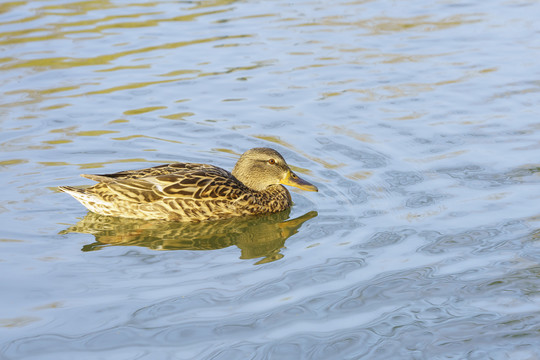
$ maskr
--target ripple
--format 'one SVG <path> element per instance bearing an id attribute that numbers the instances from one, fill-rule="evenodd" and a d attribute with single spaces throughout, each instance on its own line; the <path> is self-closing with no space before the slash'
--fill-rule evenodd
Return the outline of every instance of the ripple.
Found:
<path id="1" fill-rule="evenodd" d="M 364 148 L 362 149 L 354 148 L 348 145 L 338 143 L 326 137 L 321 137 L 316 139 L 322 146 L 322 150 L 329 154 L 333 154 L 341 159 L 345 157 L 348 163 L 359 163 L 365 168 L 377 168 L 387 166 L 387 157 L 375 151 L 368 151 Z"/>
<path id="2" fill-rule="evenodd" d="M 431 243 L 422 247 L 419 251 L 424 251 L 429 253 L 436 254 L 453 251 L 460 248 L 468 248 L 481 249 L 481 251 L 485 251 L 484 246 L 488 243 L 492 243 L 501 233 L 501 231 L 495 228 L 485 228 L 483 229 L 474 229 L 455 234 L 444 235 L 433 232 L 426 232 L 419 234 L 422 236 L 431 241 Z"/>
<path id="3" fill-rule="evenodd" d="M 408 237 L 417 233 L 412 229 L 406 229 L 398 232 L 396 231 L 388 231 L 380 232 L 373 234 L 369 240 L 365 243 L 354 246 L 353 248 L 366 249 L 371 249 L 383 247 L 393 245 L 403 241 Z"/>
<path id="4" fill-rule="evenodd" d="M 268 298 L 269 296 L 273 298 L 286 294 L 295 287 L 303 287 L 323 284 L 329 282 L 334 281 L 336 277 L 344 277 L 347 273 L 364 266 L 364 262 L 360 259 L 352 259 L 348 260 L 340 259 L 329 259 L 325 265 L 317 266 L 307 269 L 291 271 L 279 278 L 273 279 L 270 281 L 264 282 L 245 292 L 241 297 L 236 300 L 240 303 Z"/>
<path id="5" fill-rule="evenodd" d="M 512 172 L 504 173 L 491 173 L 487 172 L 481 167 L 477 165 L 470 165 L 463 167 L 448 168 L 436 170 L 440 173 L 445 174 L 455 179 L 460 180 L 463 185 L 473 188 L 492 188 L 510 185 L 520 183 L 519 177 Z"/>
<path id="6" fill-rule="evenodd" d="M 407 207 L 415 209 L 433 205 L 438 203 L 443 200 L 449 197 L 444 195 L 438 194 L 432 194 L 421 192 L 423 193 L 417 193 L 413 194 L 407 199 L 406 204 Z"/>
<path id="7" fill-rule="evenodd" d="M 399 187 L 408 186 L 420 183 L 424 180 L 422 176 L 415 172 L 393 171 L 385 172 L 385 179 L 391 187 Z"/>

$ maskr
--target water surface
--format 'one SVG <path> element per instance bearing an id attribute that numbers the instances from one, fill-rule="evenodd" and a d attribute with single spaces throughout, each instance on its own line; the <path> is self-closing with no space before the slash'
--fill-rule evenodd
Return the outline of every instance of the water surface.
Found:
<path id="1" fill-rule="evenodd" d="M 540 356 L 537 344 L 540 332 L 540 263 L 539 237 L 540 129 L 538 99 L 540 88 L 539 2 L 497 0 L 486 3 L 447 1 L 394 2 L 390 1 L 78 1 L 45 0 L 0 3 L 0 170 L 2 179 L 0 213 L 0 353 L 5 359 L 533 359 Z M 240 153 L 254 146 L 270 146 L 280 151 L 298 174 L 319 186 L 319 193 L 291 192 L 295 203 L 290 213 L 204 225 L 145 223 L 94 216 L 55 186 L 89 184 L 79 173 L 104 173 L 145 167 L 173 161 L 208 162 L 231 170 Z"/>

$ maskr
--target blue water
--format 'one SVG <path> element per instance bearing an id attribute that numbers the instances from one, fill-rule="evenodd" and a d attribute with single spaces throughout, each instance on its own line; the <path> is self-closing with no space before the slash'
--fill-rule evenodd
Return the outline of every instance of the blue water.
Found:
<path id="1" fill-rule="evenodd" d="M 0 4 L 0 300 L 0 359 L 538 359 L 540 287 L 539 209 L 540 139 L 539 2 L 529 1 L 456 2 L 450 1 L 393 2 L 389 1 L 188 1 L 8 1 Z M 231 222 L 193 225 L 144 223 L 94 216 L 67 195 L 56 191 L 56 186 L 90 184 L 78 174 L 115 172 L 175 161 L 211 163 L 231 170 L 241 152 L 258 145 L 278 149 L 297 173 L 320 188 L 318 194 L 291 190 L 295 204 L 290 213 Z"/>

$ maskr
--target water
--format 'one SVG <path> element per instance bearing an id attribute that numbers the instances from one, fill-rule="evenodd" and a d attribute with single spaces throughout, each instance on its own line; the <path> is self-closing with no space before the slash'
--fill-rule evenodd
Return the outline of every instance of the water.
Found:
<path id="1" fill-rule="evenodd" d="M 538 359 L 540 284 L 539 214 L 540 150 L 538 97 L 540 90 L 539 2 L 498 0 L 489 2 L 398 1 L 181 1 L 6 1 L 0 5 L 0 167 L 2 182 L 0 216 L 0 358 L 4 359 Z M 251 220 L 193 226 L 134 222 L 93 216 L 55 186 L 91 183 L 77 174 L 113 172 L 175 161 L 205 162 L 231 169 L 240 153 L 257 145 L 277 148 L 301 176 L 319 186 L 319 193 L 292 192 L 295 205 L 290 212 Z"/>

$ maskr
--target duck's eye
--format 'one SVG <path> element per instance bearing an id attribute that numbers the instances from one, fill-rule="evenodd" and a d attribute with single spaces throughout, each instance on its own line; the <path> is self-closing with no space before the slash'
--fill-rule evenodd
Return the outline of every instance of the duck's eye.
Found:
<path id="1" fill-rule="evenodd" d="M 276 161 L 273 159 L 269 159 L 268 162 L 270 165 L 275 165 Z"/>

